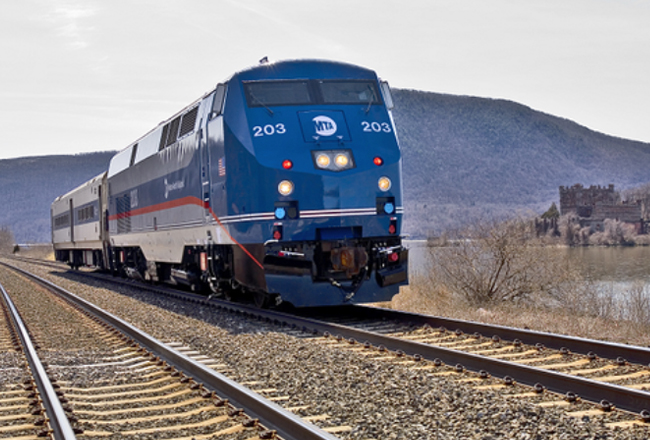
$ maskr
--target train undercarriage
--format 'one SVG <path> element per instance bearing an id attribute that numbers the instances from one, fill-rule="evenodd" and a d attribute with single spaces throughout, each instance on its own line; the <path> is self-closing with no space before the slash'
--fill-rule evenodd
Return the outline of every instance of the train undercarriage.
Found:
<path id="1" fill-rule="evenodd" d="M 169 283 L 185 287 L 196 292 L 203 292 L 228 299 L 249 300 L 259 307 L 275 306 L 285 302 L 300 306 L 325 303 L 337 304 L 389 300 L 407 280 L 408 250 L 403 247 L 398 237 L 305 242 L 273 242 L 241 246 L 220 245 L 216 244 L 185 247 L 181 264 L 174 264 L 148 261 L 138 247 L 109 248 L 109 270 L 114 274 L 150 282 Z"/>

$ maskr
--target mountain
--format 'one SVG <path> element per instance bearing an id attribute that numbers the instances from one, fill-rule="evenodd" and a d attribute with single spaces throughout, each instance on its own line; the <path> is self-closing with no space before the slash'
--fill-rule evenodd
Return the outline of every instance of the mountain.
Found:
<path id="1" fill-rule="evenodd" d="M 478 219 L 502 217 L 519 213 L 541 213 L 559 201 L 558 187 L 580 183 L 586 186 L 614 184 L 619 191 L 650 182 L 650 144 L 612 137 L 590 130 L 571 121 L 539 112 L 516 102 L 397 89 L 392 91 L 395 105 L 393 113 L 402 150 L 405 211 L 404 232 L 414 237 L 434 235 Z M 67 192 L 105 170 L 114 151 L 70 156 L 50 156 L 0 160 L 0 226 L 6 225 L 12 229 L 17 242 L 46 242 L 50 240 L 49 208 L 54 198 Z"/>
<path id="2" fill-rule="evenodd" d="M 539 112 L 515 102 L 408 90 L 394 90 L 394 118 L 402 150 L 405 208 L 405 230 L 413 236 L 434 235 L 478 219 L 492 218 L 531 212 L 540 214 L 559 201 L 558 187 L 581 183 L 586 186 L 613 184 L 620 190 L 650 182 L 650 144 L 617 138 L 590 130 L 571 121 Z"/>
<path id="3" fill-rule="evenodd" d="M 45 156 L 0 160 L 0 221 L 0 225 L 10 227 L 17 243 L 36 242 L 49 242 L 51 237 L 50 218 L 50 205 L 54 199 L 76 187 L 107 169 L 110 160 L 116 152 L 102 152 L 89 154 Z"/>

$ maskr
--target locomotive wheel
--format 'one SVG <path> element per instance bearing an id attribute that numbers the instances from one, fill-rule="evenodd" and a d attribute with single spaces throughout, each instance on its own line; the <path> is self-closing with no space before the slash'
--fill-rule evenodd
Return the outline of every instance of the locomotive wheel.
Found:
<path id="1" fill-rule="evenodd" d="M 270 302 L 270 300 L 269 295 L 265 292 L 261 292 L 255 291 L 253 292 L 252 293 L 252 298 L 254 303 L 256 307 L 261 309 L 263 308 L 267 308 Z"/>

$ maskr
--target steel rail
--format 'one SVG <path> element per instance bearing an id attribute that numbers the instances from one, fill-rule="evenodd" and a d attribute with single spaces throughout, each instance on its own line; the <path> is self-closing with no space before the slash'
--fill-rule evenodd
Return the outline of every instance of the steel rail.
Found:
<path id="1" fill-rule="evenodd" d="M 534 345 L 540 343 L 549 348 L 558 350 L 566 348 L 575 353 L 586 354 L 593 353 L 601 358 L 616 359 L 620 357 L 629 362 L 645 365 L 650 365 L 650 348 L 625 344 L 590 339 L 538 331 L 428 315 L 361 305 L 342 307 L 338 306 L 309 309 L 297 309 L 293 315 L 312 317 L 322 314 L 338 315 L 339 319 L 342 313 L 352 318 L 375 319 L 393 319 L 414 324 L 422 325 L 426 324 L 434 328 L 441 327 L 454 331 L 458 329 L 467 334 L 478 333 L 487 337 L 498 336 L 503 340 L 509 341 L 520 340 L 523 344 Z M 135 285 L 131 282 L 126 282 L 125 285 L 160 293 L 160 292 L 188 300 L 204 303 L 206 296 L 164 288 L 160 286 L 153 287 L 145 284 Z M 210 304 L 222 304 L 226 307 L 231 306 L 235 309 L 240 307 L 253 313 L 262 312 L 256 309 L 230 302 L 213 299 Z M 99 276 L 95 274 L 82 272 L 74 272 L 76 274 L 119 284 L 120 280 Z"/>
<path id="2" fill-rule="evenodd" d="M 237 313 L 242 313 L 263 318 L 278 323 L 292 326 L 318 334 L 327 332 L 360 342 L 365 341 L 410 355 L 418 355 L 429 360 L 439 359 L 447 365 L 461 364 L 465 368 L 476 371 L 484 370 L 496 377 L 510 377 L 523 384 L 533 386 L 539 383 L 549 390 L 561 394 L 574 393 L 586 400 L 598 402 L 604 399 L 618 408 L 637 413 L 650 411 L 650 393 L 594 380 L 464 352 L 388 336 L 344 325 L 324 321 L 308 317 L 267 310 L 179 291 L 129 284 L 130 286 L 160 292 L 200 304 L 217 307 Z M 564 346 L 577 353 L 593 351 L 599 356 L 614 358 L 621 356 L 632 362 L 647 363 L 650 353 L 646 348 L 513 328 L 430 316 L 366 306 L 351 306 L 352 316 L 380 318 L 398 315 L 400 321 L 451 329 L 460 329 L 465 333 L 481 333 L 485 336 L 497 330 L 500 338 L 508 340 L 518 339 L 527 344 L 543 343 L 546 347 L 559 349 Z M 336 309 L 336 307 L 326 308 L 320 310 Z"/>
<path id="3" fill-rule="evenodd" d="M 495 335 L 504 340 L 513 341 L 518 338 L 523 344 L 534 345 L 541 342 L 545 347 L 559 350 L 564 347 L 575 353 L 587 354 L 591 352 L 600 357 L 614 359 L 621 357 L 630 362 L 642 364 L 647 366 L 650 362 L 650 348 L 569 336 L 538 331 L 501 326 L 441 317 L 430 316 L 414 313 L 397 311 L 366 306 L 353 306 L 352 316 L 379 319 L 383 318 L 396 319 L 422 325 L 427 324 L 433 327 L 443 327 L 452 331 L 459 329 L 467 334 L 479 333 L 488 337 Z"/>
<path id="4" fill-rule="evenodd" d="M 10 297 L 2 285 L 0 285 L 0 289 L 4 301 L 10 312 L 10 318 L 20 338 L 24 351 L 24 353 L 35 381 L 39 394 L 43 402 L 48 420 L 56 440 L 69 440 L 76 439 L 76 437 L 65 412 L 52 384 L 49 379 L 44 367 L 37 354 L 26 327 L 19 313 Z"/>
<path id="5" fill-rule="evenodd" d="M 607 383 L 579 377 L 540 368 L 528 366 L 441 347 L 437 347 L 423 343 L 396 338 L 347 327 L 331 324 L 327 327 L 323 326 L 320 330 L 339 334 L 345 338 L 353 338 L 360 341 L 367 341 L 375 345 L 382 345 L 390 350 L 401 351 L 410 355 L 419 355 L 426 359 L 432 360 L 439 359 L 446 364 L 453 365 L 461 364 L 463 368 L 475 371 L 484 370 L 496 377 L 504 377 L 509 376 L 521 383 L 532 386 L 539 383 L 549 390 L 562 394 L 571 392 L 589 401 L 598 402 L 604 399 L 619 408 L 633 412 L 650 411 L 650 393 Z"/>
<path id="6" fill-rule="evenodd" d="M 288 315 L 281 319 L 290 324 L 309 327 L 320 332 L 327 332 L 348 339 L 352 338 L 358 341 L 366 341 L 377 346 L 383 346 L 390 350 L 399 351 L 412 356 L 417 355 L 429 360 L 439 359 L 446 364 L 453 365 L 460 364 L 464 368 L 475 371 L 484 370 L 496 377 L 510 377 L 523 384 L 534 386 L 539 383 L 549 390 L 562 394 L 571 392 L 586 400 L 597 402 L 605 399 L 618 408 L 637 413 L 650 410 L 650 392 L 641 391 L 616 385 L 544 369 L 510 362 L 414 341 L 407 340 L 371 332 L 343 325 Z"/>
<path id="7" fill-rule="evenodd" d="M 202 382 L 206 388 L 211 389 L 237 407 L 242 407 L 247 415 L 259 419 L 260 423 L 270 429 L 275 429 L 280 437 L 286 440 L 338 440 L 336 437 L 305 421 L 299 417 L 247 388 L 177 351 L 114 315 L 97 307 L 91 303 L 64 289 L 44 279 L 19 268 L 5 263 L 0 263 L 21 273 L 48 289 L 55 291 L 74 304 L 91 314 L 99 317 L 119 330 L 132 339 L 184 373 Z"/>
<path id="8" fill-rule="evenodd" d="M 550 391 L 562 394 L 573 393 L 584 399 L 598 403 L 604 399 L 618 408 L 637 413 L 650 411 L 650 393 L 594 380 L 492 358 L 384 335 L 348 326 L 270 310 L 262 310 L 249 306 L 216 299 L 210 299 L 194 294 L 163 289 L 165 293 L 200 304 L 212 306 L 233 312 L 256 316 L 278 324 L 296 327 L 315 334 L 328 333 L 361 342 L 368 342 L 376 346 L 383 346 L 387 349 L 413 356 L 418 355 L 425 359 L 432 360 L 439 359 L 446 364 L 454 366 L 459 363 L 465 368 L 475 371 L 485 370 L 493 376 L 504 377 L 509 376 L 520 383 L 533 386 L 539 383 Z"/>
<path id="9" fill-rule="evenodd" d="M 597 403 L 604 399 L 618 408 L 637 413 L 650 411 L 650 393 L 594 380 L 478 355 L 384 335 L 348 326 L 270 310 L 262 310 L 249 306 L 216 299 L 210 299 L 194 294 L 163 289 L 167 293 L 200 304 L 213 306 L 229 311 L 259 317 L 278 324 L 296 327 L 315 334 L 328 333 L 361 342 L 368 342 L 378 347 L 383 346 L 387 349 L 413 356 L 418 355 L 425 359 L 432 360 L 439 359 L 446 364 L 454 366 L 460 364 L 465 368 L 478 372 L 484 370 L 496 377 L 510 377 L 523 384 L 534 386 L 539 383 L 546 389 L 561 394 L 573 393 L 581 398 Z M 353 310 L 360 308 L 371 310 L 382 310 L 377 308 L 355 306 Z M 478 325 L 482 328 L 493 328 L 488 325 Z M 425 315 L 418 315 L 427 318 Z"/>

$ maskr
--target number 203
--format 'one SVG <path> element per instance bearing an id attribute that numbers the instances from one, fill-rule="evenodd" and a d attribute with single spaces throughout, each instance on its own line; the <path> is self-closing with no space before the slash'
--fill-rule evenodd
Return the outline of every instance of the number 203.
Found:
<path id="1" fill-rule="evenodd" d="M 264 126 L 253 126 L 254 137 L 271 136 L 275 134 L 286 134 L 286 129 L 284 123 L 279 123 L 274 125 L 268 124 Z"/>
<path id="2" fill-rule="evenodd" d="M 372 122 L 362 121 L 361 123 L 364 132 L 374 132 L 378 133 L 381 132 L 390 133 L 392 130 L 390 125 L 386 122 L 381 123 L 377 122 Z"/>

